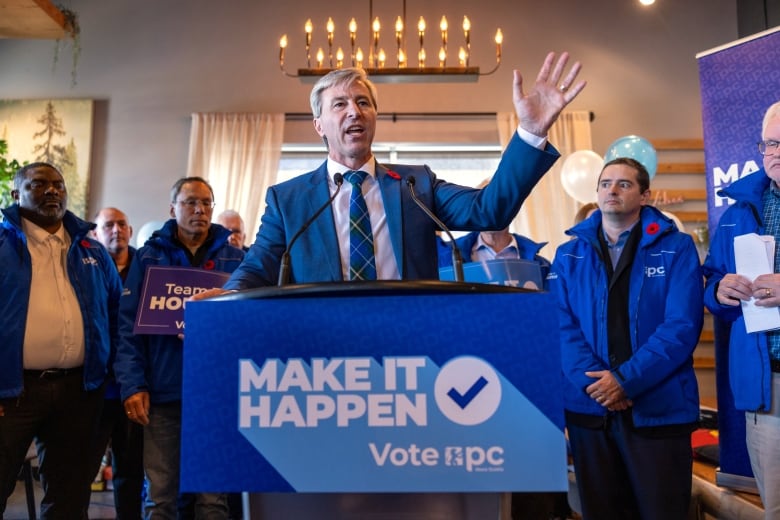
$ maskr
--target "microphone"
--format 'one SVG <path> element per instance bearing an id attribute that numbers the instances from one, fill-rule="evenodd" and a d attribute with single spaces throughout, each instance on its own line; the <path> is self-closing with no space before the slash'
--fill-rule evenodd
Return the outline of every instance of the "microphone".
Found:
<path id="1" fill-rule="evenodd" d="M 329 198 L 304 224 L 293 236 L 283 254 L 282 254 L 280 267 L 277 286 L 280 287 L 289 283 L 290 260 L 290 250 L 296 241 L 320 215 L 326 208 L 330 206 L 335 198 L 338 194 L 344 181 L 342 173 L 335 173 L 333 179 L 337 189 L 334 192 Z"/>
<path id="2" fill-rule="evenodd" d="M 414 188 L 416 181 L 415 176 L 408 176 L 406 182 L 413 200 L 426 214 L 430 219 L 434 221 L 441 230 L 446 233 L 450 241 L 452 251 L 452 255 L 454 278 L 456 282 L 463 282 L 464 280 L 462 256 L 459 249 L 455 243 L 454 237 L 448 228 L 416 195 Z"/>

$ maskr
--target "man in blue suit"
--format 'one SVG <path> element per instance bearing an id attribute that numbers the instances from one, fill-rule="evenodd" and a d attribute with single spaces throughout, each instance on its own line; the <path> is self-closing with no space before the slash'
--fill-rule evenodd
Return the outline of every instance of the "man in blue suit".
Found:
<path id="1" fill-rule="evenodd" d="M 492 181 L 481 190 L 451 184 L 437 178 L 427 166 L 391 165 L 378 164 L 371 152 L 377 117 L 376 89 L 362 70 L 352 68 L 335 70 L 322 77 L 313 88 L 310 98 L 315 129 L 328 147 L 328 159 L 316 170 L 269 188 L 266 198 L 267 207 L 254 243 L 243 262 L 223 288 L 235 290 L 276 284 L 283 254 L 292 238 L 337 189 L 334 176 L 351 170 L 368 172 L 361 189 L 367 205 L 373 239 L 377 279 L 438 280 L 435 225 L 413 201 L 407 181 L 414 176 L 416 194 L 449 228 L 464 230 L 500 229 L 508 225 L 533 187 L 560 155 L 546 140 L 547 132 L 563 108 L 574 99 L 585 86 L 585 81 L 575 81 L 581 67 L 577 62 L 565 73 L 569 54 L 549 53 L 530 92 L 524 93 L 520 71 L 514 71 L 513 99 L 520 126 L 508 145 Z M 345 182 L 333 202 L 298 239 L 290 251 L 290 281 L 295 283 L 349 280 L 349 205 L 352 186 Z"/>

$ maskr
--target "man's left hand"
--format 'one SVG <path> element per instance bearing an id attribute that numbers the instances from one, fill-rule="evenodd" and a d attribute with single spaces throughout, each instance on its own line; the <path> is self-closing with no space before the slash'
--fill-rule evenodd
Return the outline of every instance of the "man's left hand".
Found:
<path id="1" fill-rule="evenodd" d="M 557 60 L 555 52 L 550 52 L 538 74 L 534 86 L 527 94 L 523 92 L 523 78 L 518 70 L 514 70 L 513 93 L 513 101 L 520 126 L 525 130 L 539 137 L 546 137 L 550 128 L 566 105 L 570 103 L 587 84 L 584 80 L 575 82 L 582 65 L 577 61 L 564 77 L 564 71 L 570 55 L 564 51 Z"/>
<path id="2" fill-rule="evenodd" d="M 634 405 L 627 397 L 622 387 L 611 371 L 606 370 L 585 372 L 586 376 L 597 379 L 597 380 L 586 388 L 586 393 L 599 404 L 611 411 L 619 411 L 624 410 Z"/>

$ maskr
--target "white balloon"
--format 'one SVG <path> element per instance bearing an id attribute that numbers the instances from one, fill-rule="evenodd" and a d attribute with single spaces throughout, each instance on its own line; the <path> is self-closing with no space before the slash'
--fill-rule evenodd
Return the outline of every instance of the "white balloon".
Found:
<path id="1" fill-rule="evenodd" d="M 141 248 L 149 238 L 150 238 L 154 231 L 162 228 L 166 221 L 149 221 L 142 225 L 135 234 L 136 247 Z"/>
<path id="2" fill-rule="evenodd" d="M 563 187 L 567 194 L 576 200 L 581 203 L 597 202 L 597 186 L 598 178 L 604 163 L 603 158 L 596 153 L 590 150 L 580 150 L 572 153 L 565 159 L 561 169 L 561 180 Z"/>

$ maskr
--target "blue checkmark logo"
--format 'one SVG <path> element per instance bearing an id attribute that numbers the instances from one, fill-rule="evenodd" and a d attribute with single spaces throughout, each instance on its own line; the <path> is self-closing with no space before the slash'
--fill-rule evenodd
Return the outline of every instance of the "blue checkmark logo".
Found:
<path id="1" fill-rule="evenodd" d="M 488 381 L 481 375 L 478 380 L 462 395 L 455 387 L 451 388 L 447 394 L 461 409 L 465 409 L 488 383 Z"/>
<path id="2" fill-rule="evenodd" d="M 434 383 L 434 395 L 437 406 L 443 415 L 452 422 L 462 425 L 472 426 L 483 423 L 492 417 L 497 411 L 501 403 L 502 387 L 502 380 L 496 370 L 483 359 L 473 356 L 460 356 L 449 361 L 441 367 Z"/>

